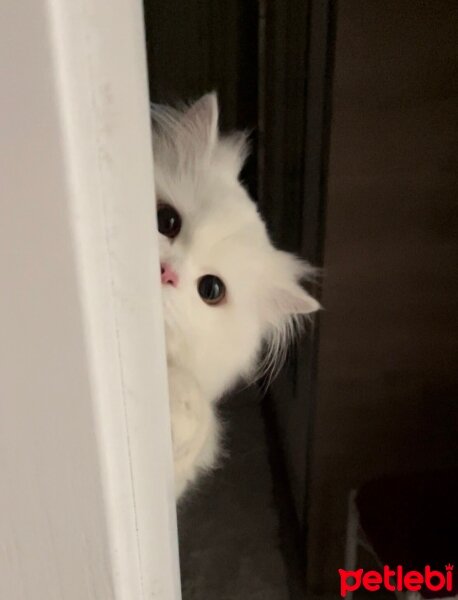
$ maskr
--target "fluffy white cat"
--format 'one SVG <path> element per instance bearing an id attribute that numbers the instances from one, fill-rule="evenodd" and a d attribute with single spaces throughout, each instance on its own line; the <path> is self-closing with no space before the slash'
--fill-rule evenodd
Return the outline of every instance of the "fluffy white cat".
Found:
<path id="1" fill-rule="evenodd" d="M 317 310 L 320 305 L 298 283 L 314 271 L 307 263 L 273 247 L 255 205 L 238 179 L 247 151 L 244 134 L 221 135 L 218 130 L 218 108 L 216 94 L 207 94 L 190 107 L 180 111 L 162 106 L 152 106 L 154 158 L 163 299 L 165 321 L 177 499 L 202 472 L 214 466 L 218 453 L 218 425 L 214 404 L 239 378 L 251 378 L 260 368 L 261 352 L 264 357 L 264 370 L 271 368 L 286 346 L 302 316 Z"/>

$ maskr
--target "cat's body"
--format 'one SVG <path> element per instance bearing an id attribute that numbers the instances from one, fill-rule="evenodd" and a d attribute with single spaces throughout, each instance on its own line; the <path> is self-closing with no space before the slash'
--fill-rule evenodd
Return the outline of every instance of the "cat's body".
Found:
<path id="1" fill-rule="evenodd" d="M 290 337 L 299 316 L 318 309 L 320 305 L 299 286 L 299 280 L 312 272 L 308 265 L 272 246 L 255 206 L 237 179 L 247 150 L 243 135 L 221 137 L 218 132 L 218 112 L 216 96 L 212 94 L 204 97 L 182 112 L 162 107 L 153 108 L 153 137 L 162 277 L 177 497 L 195 480 L 199 472 L 214 466 L 218 452 L 219 429 L 215 413 L 215 401 L 240 378 L 252 376 L 258 366 L 261 344 L 265 342 L 272 361 L 281 352 Z"/>

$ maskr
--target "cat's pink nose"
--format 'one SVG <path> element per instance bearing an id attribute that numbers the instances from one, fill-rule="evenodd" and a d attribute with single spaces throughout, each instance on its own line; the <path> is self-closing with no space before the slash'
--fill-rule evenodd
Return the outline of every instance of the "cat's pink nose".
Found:
<path id="1" fill-rule="evenodd" d="M 178 276 L 175 271 L 171 267 L 171 266 L 166 263 L 161 263 L 161 280 L 162 284 L 169 284 L 177 287 L 178 281 Z"/>

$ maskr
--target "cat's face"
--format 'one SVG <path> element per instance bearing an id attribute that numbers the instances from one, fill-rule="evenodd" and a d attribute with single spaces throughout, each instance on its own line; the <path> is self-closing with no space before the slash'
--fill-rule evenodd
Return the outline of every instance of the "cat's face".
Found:
<path id="1" fill-rule="evenodd" d="M 308 268 L 289 255 L 275 249 L 270 243 L 263 223 L 254 204 L 238 181 L 238 174 L 243 162 L 244 148 L 241 137 L 219 138 L 217 126 L 217 104 L 215 95 L 207 95 L 183 113 L 160 109 L 152 111 L 156 129 L 154 138 L 155 168 L 161 272 L 168 357 L 169 363 L 188 369 L 195 377 L 205 393 L 216 395 L 253 367 L 263 338 L 271 338 L 275 345 L 284 336 L 293 315 L 309 313 L 320 306 L 296 283 Z"/>

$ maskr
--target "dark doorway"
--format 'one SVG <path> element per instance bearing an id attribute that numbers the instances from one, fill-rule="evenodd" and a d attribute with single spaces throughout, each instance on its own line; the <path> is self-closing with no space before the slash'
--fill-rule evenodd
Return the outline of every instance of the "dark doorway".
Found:
<path id="1" fill-rule="evenodd" d="M 193 99 L 214 88 L 219 94 L 222 130 L 243 129 L 251 131 L 252 154 L 241 176 L 266 219 L 274 241 L 281 247 L 297 253 L 316 264 L 321 264 L 333 33 L 333 2 L 295 0 L 264 2 L 255 0 L 171 2 L 144 0 L 151 99 L 164 102 Z M 277 382 L 263 399 L 259 386 L 225 400 L 221 408 L 227 423 L 227 444 L 232 458 L 179 510 L 184 598 L 260 597 L 275 600 L 305 596 L 305 548 L 307 497 L 307 472 L 310 450 L 317 330 L 311 328 L 305 341 L 294 350 Z M 198 522 L 208 523 L 196 534 Z"/>

